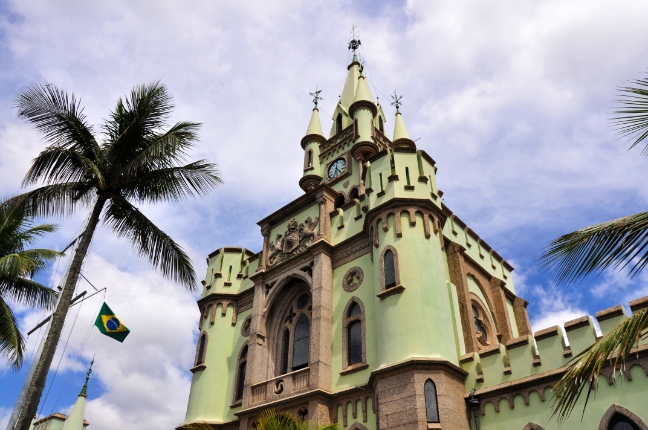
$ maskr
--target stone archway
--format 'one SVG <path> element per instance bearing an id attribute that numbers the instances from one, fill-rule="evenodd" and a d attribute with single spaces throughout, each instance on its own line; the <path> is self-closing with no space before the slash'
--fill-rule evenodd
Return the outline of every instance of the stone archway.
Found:
<path id="1" fill-rule="evenodd" d="M 635 414 L 627 409 L 621 406 L 614 404 L 612 404 L 604 414 L 599 425 L 598 430 L 607 430 L 611 420 L 618 413 L 633 421 L 637 427 L 642 430 L 648 430 L 648 426 Z"/>

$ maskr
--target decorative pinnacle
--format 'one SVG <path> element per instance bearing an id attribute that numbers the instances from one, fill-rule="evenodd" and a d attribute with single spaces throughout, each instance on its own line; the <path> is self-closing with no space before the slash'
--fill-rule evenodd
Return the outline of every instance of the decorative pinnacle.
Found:
<path id="1" fill-rule="evenodd" d="M 94 362 L 94 355 L 93 358 L 91 361 L 88 371 L 87 371 L 85 383 L 80 394 L 82 395 L 86 395 L 87 387 L 90 376 L 90 375 L 92 372 L 92 366 Z"/>
<path id="2" fill-rule="evenodd" d="M 319 99 L 320 100 L 323 100 L 323 98 L 319 95 L 322 91 L 322 89 L 317 89 L 317 85 L 314 94 L 313 92 L 309 93 L 312 97 L 313 95 L 313 102 L 315 106 L 315 108 L 317 108 Z"/>
<path id="3" fill-rule="evenodd" d="M 348 45 L 348 49 L 352 50 L 355 56 L 355 52 L 361 44 L 359 37 L 360 35 L 358 31 L 356 35 L 356 32 L 357 26 L 353 25 L 351 30 L 350 32 L 351 36 L 351 40 L 350 40 Z"/>
<path id="4" fill-rule="evenodd" d="M 399 108 L 402 104 L 400 100 L 402 99 L 402 96 L 398 96 L 395 90 L 394 93 L 391 97 L 393 101 L 391 104 L 391 105 L 396 107 L 397 114 L 398 112 L 399 114 Z"/>

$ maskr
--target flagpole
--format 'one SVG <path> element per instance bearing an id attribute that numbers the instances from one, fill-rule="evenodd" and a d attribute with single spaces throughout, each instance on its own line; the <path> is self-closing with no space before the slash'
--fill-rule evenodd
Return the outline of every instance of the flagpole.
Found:
<path id="1" fill-rule="evenodd" d="M 48 321 L 45 331 L 37 351 L 34 357 L 28 374 L 10 417 L 6 430 L 13 430 L 19 417 L 21 411 L 26 400 L 28 390 L 30 386 L 38 364 L 40 360 L 44 347 L 52 322 L 52 318 Z M 60 284 L 64 285 L 69 274 L 72 258 L 68 260 L 64 274 L 61 279 L 65 279 L 65 281 Z M 79 235 L 68 248 L 73 244 L 74 248 L 72 254 L 73 256 L 80 242 L 79 240 L 80 236 Z M 59 293 L 55 309 L 58 307 L 61 297 Z M 85 222 L 82 231 L 83 232 L 88 224 L 89 218 Z"/>

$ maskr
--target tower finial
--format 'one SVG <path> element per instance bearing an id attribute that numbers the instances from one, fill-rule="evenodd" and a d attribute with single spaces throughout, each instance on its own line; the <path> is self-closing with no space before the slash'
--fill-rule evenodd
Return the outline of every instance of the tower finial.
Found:
<path id="1" fill-rule="evenodd" d="M 318 105 L 318 101 L 324 99 L 319 95 L 322 91 L 322 89 L 318 89 L 316 85 L 316 89 L 314 93 L 313 92 L 309 93 L 312 97 L 313 95 L 313 102 L 315 106 L 315 109 L 317 109 Z"/>
<path id="2" fill-rule="evenodd" d="M 391 105 L 396 107 L 396 110 L 398 114 L 399 112 L 399 108 L 402 104 L 400 100 L 402 99 L 402 96 L 398 96 L 396 91 L 394 91 L 394 93 L 391 97 L 393 101 L 391 104 Z"/>
<path id="3" fill-rule="evenodd" d="M 351 30 L 350 32 L 351 36 L 351 40 L 350 40 L 348 45 L 348 49 L 352 50 L 355 57 L 355 52 L 361 44 L 359 37 L 360 36 L 359 32 L 356 32 L 357 26 L 353 25 Z"/>
<path id="4" fill-rule="evenodd" d="M 92 372 L 92 368 L 94 361 L 94 355 L 93 358 L 91 361 L 88 371 L 87 371 L 85 383 L 80 394 L 85 396 L 86 395 L 87 387 L 90 376 L 90 375 Z"/>

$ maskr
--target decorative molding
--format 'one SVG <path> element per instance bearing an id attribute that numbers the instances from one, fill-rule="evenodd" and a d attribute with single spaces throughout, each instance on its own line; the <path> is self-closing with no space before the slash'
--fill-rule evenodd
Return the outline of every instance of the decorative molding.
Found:
<path id="1" fill-rule="evenodd" d="M 358 237 L 342 243 L 336 246 L 335 249 L 332 260 L 332 268 L 335 269 L 364 255 L 371 252 L 371 243 L 363 233 Z"/>
<path id="2" fill-rule="evenodd" d="M 354 266 L 347 271 L 343 277 L 342 284 L 344 290 L 350 293 L 358 289 L 362 283 L 364 278 L 364 273 L 361 267 L 357 266 Z"/>
<path id="3" fill-rule="evenodd" d="M 599 425 L 598 430 L 607 430 L 612 419 L 615 415 L 619 414 L 634 422 L 635 425 L 641 430 L 648 430 L 648 425 L 645 424 L 643 420 L 635 414 L 627 409 L 621 406 L 614 404 L 612 404 L 604 414 Z"/>

